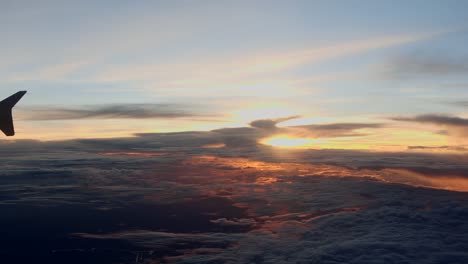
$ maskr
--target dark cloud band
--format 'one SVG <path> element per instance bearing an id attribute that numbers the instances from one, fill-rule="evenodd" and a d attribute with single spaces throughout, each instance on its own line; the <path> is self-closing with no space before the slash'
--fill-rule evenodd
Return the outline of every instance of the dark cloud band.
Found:
<path id="1" fill-rule="evenodd" d="M 177 118 L 202 116 L 191 111 L 186 110 L 186 106 L 174 104 L 111 104 L 109 105 L 105 105 L 83 106 L 75 108 L 45 107 L 28 108 L 24 110 L 23 119 L 30 120 L 62 120 L 85 119 L 141 119 L 164 118 Z"/>
<path id="2" fill-rule="evenodd" d="M 464 127 L 468 127 L 468 119 L 453 116 L 438 114 L 427 114 L 425 115 L 421 115 L 413 117 L 395 117 L 391 120 L 400 121 L 414 122 L 423 123 L 430 123 L 438 125 L 455 126 Z"/>

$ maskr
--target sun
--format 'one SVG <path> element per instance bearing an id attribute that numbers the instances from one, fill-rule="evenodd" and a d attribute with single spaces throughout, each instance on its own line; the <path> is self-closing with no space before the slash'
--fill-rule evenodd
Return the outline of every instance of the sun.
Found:
<path id="1" fill-rule="evenodd" d="M 267 138 L 266 138 L 260 141 L 261 144 L 268 145 L 276 147 L 289 148 L 310 148 L 316 146 L 318 146 L 319 141 L 314 139 L 308 138 L 300 138 L 288 135 L 277 135 Z"/>

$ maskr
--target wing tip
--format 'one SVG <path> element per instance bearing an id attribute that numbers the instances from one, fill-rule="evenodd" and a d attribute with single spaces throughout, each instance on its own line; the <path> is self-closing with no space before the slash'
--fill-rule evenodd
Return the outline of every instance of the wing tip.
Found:
<path id="1" fill-rule="evenodd" d="M 10 137 L 15 135 L 15 129 L 14 129 L 12 113 L 12 109 L 16 104 L 27 92 L 27 91 L 22 90 L 24 91 L 19 91 L 4 100 L 0 102 L 0 129 L 6 136 Z"/>

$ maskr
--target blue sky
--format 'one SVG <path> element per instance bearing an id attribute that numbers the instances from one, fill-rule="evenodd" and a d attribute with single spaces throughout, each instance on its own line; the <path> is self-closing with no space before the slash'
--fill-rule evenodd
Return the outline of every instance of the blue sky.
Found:
<path id="1" fill-rule="evenodd" d="M 465 44 L 468 38 L 467 3 L 460 1 L 140 1 L 40 1 L 5 1 L 0 11 L 0 32 L 3 43 L 0 47 L 0 88 L 4 97 L 18 90 L 28 90 L 29 94 L 18 108 L 18 117 L 24 128 L 23 137 L 47 139 L 70 137 L 110 136 L 107 126 L 118 127 L 115 120 L 80 120 L 82 126 L 95 127 L 98 121 L 101 131 L 88 129 L 81 134 L 72 133 L 71 120 L 35 122 L 27 119 L 32 107 L 61 107 L 109 104 L 181 104 L 210 117 L 205 120 L 155 120 L 151 124 L 146 120 L 132 120 L 131 129 L 121 128 L 121 133 L 202 130 L 226 126 L 239 126 L 255 119 L 300 115 L 306 119 L 301 122 L 325 122 L 380 121 L 391 116 L 437 113 L 466 117 L 466 108 L 454 106 L 452 102 L 468 100 L 467 78 L 468 50 Z M 63 133 L 48 133 L 43 122 L 63 127 Z M 27 133 L 28 129 L 39 129 L 41 133 Z"/>

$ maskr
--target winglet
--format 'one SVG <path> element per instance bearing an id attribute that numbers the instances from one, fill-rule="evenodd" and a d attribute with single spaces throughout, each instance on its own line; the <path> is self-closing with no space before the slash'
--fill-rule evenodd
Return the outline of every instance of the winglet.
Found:
<path id="1" fill-rule="evenodd" d="M 26 91 L 20 91 L 0 102 L 0 108 L 4 108 L 5 107 L 9 108 L 13 108 L 16 104 L 26 93 Z"/>
<path id="2" fill-rule="evenodd" d="M 5 135 L 10 136 L 14 136 L 15 134 L 13 123 L 12 113 L 12 109 L 16 104 L 26 93 L 26 91 L 20 91 L 9 97 L 0 102 L 0 129 Z"/>

